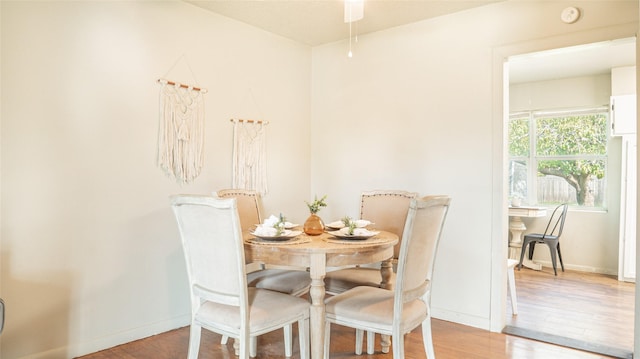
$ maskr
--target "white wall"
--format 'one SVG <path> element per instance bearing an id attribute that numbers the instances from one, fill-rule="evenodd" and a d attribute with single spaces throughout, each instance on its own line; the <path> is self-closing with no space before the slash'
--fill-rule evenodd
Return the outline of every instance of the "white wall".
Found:
<path id="1" fill-rule="evenodd" d="M 7 325 L 1 337 L 3 359 L 28 357 L 69 358 L 188 324 L 189 305 L 184 265 L 175 223 L 167 198 L 174 193 L 205 193 L 231 185 L 231 160 L 232 118 L 268 119 L 268 171 L 270 191 L 264 201 L 267 212 L 282 213 L 299 222 L 308 215 L 304 201 L 309 199 L 310 48 L 180 2 L 0 2 L 2 14 L 2 121 L 1 134 L 2 171 L 1 294 L 7 305 Z M 205 87 L 206 134 L 204 171 L 193 184 L 181 186 L 168 178 L 156 165 L 159 85 L 155 82 L 160 77 Z"/>
<path id="2" fill-rule="evenodd" d="M 306 219 L 304 200 L 327 193 L 329 206 L 320 213 L 326 220 L 357 213 L 359 193 L 365 189 L 394 188 L 452 195 L 453 202 L 436 268 L 433 303 L 435 316 L 488 329 L 496 310 L 492 294 L 505 283 L 491 272 L 506 242 L 506 201 L 502 189 L 501 74 L 496 69 L 496 59 L 509 55 L 632 35 L 637 29 L 637 2 L 586 1 L 570 3 L 584 9 L 584 18 L 572 26 L 557 21 L 565 2 L 505 2 L 360 37 L 351 60 L 346 59 L 346 41 L 311 49 L 179 2 L 0 2 L 2 34 L 1 109 L 1 296 L 8 302 L 10 319 L 1 338 L 3 359 L 26 357 L 63 358 L 90 352 L 187 323 L 186 279 L 174 221 L 168 208 L 167 195 L 180 192 L 203 193 L 230 185 L 231 116 L 269 119 L 269 195 L 264 199 L 267 212 L 282 211 L 297 222 Z M 158 89 L 155 79 L 164 76 L 184 53 L 189 65 L 180 62 L 166 77 L 207 87 L 207 155 L 204 173 L 194 184 L 180 187 L 166 178 L 155 165 Z"/>
<path id="3" fill-rule="evenodd" d="M 379 188 L 396 188 L 417 191 L 423 194 L 445 193 L 453 197 L 436 266 L 432 303 L 435 317 L 499 331 L 505 304 L 497 299 L 504 290 L 505 278 L 491 269 L 506 257 L 506 198 L 502 181 L 506 178 L 503 166 L 503 111 L 502 61 L 511 55 L 634 35 L 637 30 L 638 2 L 583 1 L 570 4 L 583 9 L 583 19 L 572 25 L 563 24 L 558 17 L 567 2 L 503 2 L 360 37 L 351 60 L 345 56 L 348 43 L 342 42 L 315 47 L 313 51 L 312 154 L 312 192 L 328 194 L 332 204 L 322 215 L 333 218 L 357 212 L 357 194 L 364 190 Z"/>
<path id="4" fill-rule="evenodd" d="M 570 209 L 562 238 L 562 250 L 564 267 L 569 269 L 617 275 L 618 269 L 619 229 L 621 168 L 621 141 L 619 137 L 611 137 L 609 143 L 607 170 L 607 182 L 606 205 L 605 210 Z M 545 109 L 559 109 L 607 106 L 610 100 L 612 86 L 610 74 L 599 75 L 515 84 L 510 86 L 510 111 L 514 112 Z M 544 218 L 522 218 L 530 232 L 544 232 L 551 210 Z M 551 266 L 549 251 L 546 247 L 535 250 L 534 260 L 546 266 Z"/>

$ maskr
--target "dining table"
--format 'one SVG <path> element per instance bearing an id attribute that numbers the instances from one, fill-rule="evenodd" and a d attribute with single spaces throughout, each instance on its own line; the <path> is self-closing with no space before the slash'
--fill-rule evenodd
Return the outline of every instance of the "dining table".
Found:
<path id="1" fill-rule="evenodd" d="M 523 206 L 509 206 L 508 210 L 508 214 L 510 218 L 509 229 L 511 233 L 511 238 L 509 242 L 509 258 L 519 260 L 520 256 L 520 251 L 523 250 L 522 245 L 522 235 L 527 229 L 521 217 L 533 218 L 546 216 L 547 212 L 545 207 Z M 523 259 L 523 266 L 535 270 L 541 270 L 542 266 L 538 263 L 536 263 L 531 260 L 526 255 Z"/>
<path id="2" fill-rule="evenodd" d="M 310 272 L 311 284 L 309 295 L 311 299 L 310 318 L 310 336 L 311 358 L 316 359 L 324 358 L 325 313 L 325 290 L 324 279 L 327 269 L 381 262 L 382 288 L 391 288 L 392 267 L 391 260 L 394 253 L 394 245 L 398 243 L 399 237 L 395 234 L 381 230 L 374 236 L 364 239 L 343 239 L 326 231 L 318 235 L 313 236 L 302 233 L 294 238 L 282 241 L 268 240 L 256 237 L 249 232 L 244 233 L 245 259 L 247 263 L 261 263 L 269 265 L 305 268 Z"/>

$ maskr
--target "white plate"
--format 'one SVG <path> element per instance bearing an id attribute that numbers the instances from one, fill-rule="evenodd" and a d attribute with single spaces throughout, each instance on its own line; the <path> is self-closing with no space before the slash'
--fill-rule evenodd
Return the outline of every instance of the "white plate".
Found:
<path id="1" fill-rule="evenodd" d="M 345 227 L 344 221 L 340 220 L 339 221 L 335 221 L 330 223 L 326 225 L 328 228 L 335 229 L 341 229 Z M 355 220 L 356 226 L 356 228 L 363 228 L 371 224 L 372 224 L 372 222 L 367 220 L 359 219 L 361 220 Z"/>
<path id="2" fill-rule="evenodd" d="M 250 232 L 250 234 L 260 239 L 264 240 L 277 241 L 281 241 L 291 239 L 296 237 L 303 233 L 301 232 L 303 231 L 295 231 L 285 230 L 280 235 L 276 236 L 269 236 L 265 235 L 257 234 L 254 232 Z"/>
<path id="3" fill-rule="evenodd" d="M 338 238 L 342 239 L 357 240 L 361 240 L 371 238 L 375 236 L 381 232 L 375 231 L 363 231 L 359 233 L 351 235 L 348 234 L 340 230 L 337 231 L 329 231 L 328 233 Z"/>

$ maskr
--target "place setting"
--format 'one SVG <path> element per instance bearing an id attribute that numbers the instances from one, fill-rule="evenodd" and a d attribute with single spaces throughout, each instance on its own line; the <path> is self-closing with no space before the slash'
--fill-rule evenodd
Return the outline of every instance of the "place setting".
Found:
<path id="1" fill-rule="evenodd" d="M 300 230 L 293 230 L 300 225 L 286 221 L 286 219 L 281 213 L 279 216 L 271 215 L 261 224 L 257 224 L 253 231 L 249 232 L 254 238 L 248 239 L 248 242 L 259 244 L 266 244 L 271 245 L 276 244 L 280 245 L 287 244 L 297 244 L 307 242 L 311 240 L 305 236 L 300 235 L 304 233 Z"/>
<path id="2" fill-rule="evenodd" d="M 325 226 L 329 229 L 327 233 L 334 237 L 324 239 L 329 242 L 344 243 L 357 243 L 366 240 L 371 240 L 376 238 L 374 237 L 381 232 L 367 229 L 366 226 L 373 224 L 372 222 L 364 219 L 355 220 L 347 216 L 340 220 L 332 222 Z"/>

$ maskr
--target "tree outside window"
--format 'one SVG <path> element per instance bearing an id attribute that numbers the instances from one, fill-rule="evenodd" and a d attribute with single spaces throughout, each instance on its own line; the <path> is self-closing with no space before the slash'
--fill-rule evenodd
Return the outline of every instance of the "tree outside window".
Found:
<path id="1" fill-rule="evenodd" d="M 608 108 L 565 112 L 531 112 L 514 114 L 510 117 L 508 129 L 509 151 L 509 197 L 520 197 L 530 204 L 551 205 L 564 202 L 585 207 L 604 207 L 608 130 Z"/>

